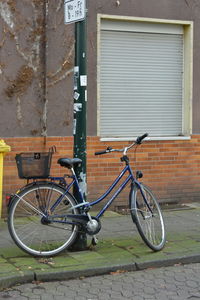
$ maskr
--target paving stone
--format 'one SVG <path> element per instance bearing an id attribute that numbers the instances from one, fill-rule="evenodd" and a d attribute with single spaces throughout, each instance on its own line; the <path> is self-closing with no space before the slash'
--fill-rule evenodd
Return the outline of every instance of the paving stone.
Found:
<path id="1" fill-rule="evenodd" d="M 17 287 L 18 291 L 15 289 L 13 295 L 17 296 L 19 294 L 31 300 L 32 299 L 27 292 L 33 291 L 36 296 L 40 296 L 40 300 L 53 299 L 52 294 L 56 300 L 63 299 L 81 299 L 86 300 L 90 299 L 94 300 L 113 299 L 118 300 L 116 299 L 130 300 L 134 299 L 143 300 L 157 299 L 162 300 L 179 300 L 196 299 L 200 296 L 199 292 L 200 276 L 200 268 L 197 268 L 197 264 L 194 264 L 194 270 L 192 264 L 188 270 L 191 275 L 191 270 L 197 274 L 189 280 L 198 284 L 191 285 L 184 284 L 179 286 L 171 284 L 165 282 L 166 274 L 168 275 L 167 278 L 174 279 L 175 283 L 177 278 L 183 280 L 187 274 L 187 268 L 181 265 L 172 267 L 167 267 L 160 269 L 148 270 L 137 272 L 116 273 L 116 275 L 103 275 L 103 276 L 72 280 L 46 283 L 37 285 L 33 284 L 24 285 L 24 293 L 23 290 L 23 286 Z M 160 281 L 166 284 L 158 284 L 158 277 L 160 277 Z M 142 285 L 138 289 L 138 284 L 142 283 Z M 185 283 L 185 281 L 181 281 L 177 283 Z M 128 283 L 125 282 L 129 279 Z M 1 292 L 0 294 L 0 300 L 1 298 Z M 143 282 L 141 281 L 143 277 Z M 143 275 L 144 272 L 145 278 Z"/>
<path id="2" fill-rule="evenodd" d="M 1 274 L 5 274 L 9 273 L 13 271 L 17 271 L 17 269 L 14 265 L 7 263 L 1 263 L 0 268 L 0 277 L 1 275 Z"/>
<path id="3" fill-rule="evenodd" d="M 61 285 L 57 286 L 58 283 L 50 283 L 49 290 L 53 293 L 55 289 L 56 296 L 62 297 L 65 292 L 65 284 L 70 292 L 70 300 L 76 295 L 78 285 L 82 282 L 82 291 L 86 299 L 87 294 L 92 297 L 101 297 L 106 290 L 111 300 L 111 290 L 118 297 L 121 292 L 126 289 L 132 293 L 133 287 L 137 297 L 142 296 L 138 294 L 138 289 L 142 289 L 144 294 L 146 289 L 146 297 L 153 295 L 147 292 L 154 288 L 163 293 L 161 297 L 168 297 L 167 289 L 171 289 L 171 297 L 179 297 L 189 295 L 193 297 L 198 291 L 196 286 L 199 285 L 200 267 L 198 263 L 188 266 L 180 266 L 179 263 L 188 263 L 200 261 L 200 242 L 199 231 L 197 227 L 196 210 L 189 211 L 165 212 L 168 232 L 167 236 L 168 242 L 163 250 L 155 253 L 148 249 L 134 228 L 133 224 L 129 216 L 105 218 L 105 225 L 99 235 L 100 243 L 95 247 L 93 251 L 69 252 L 65 252 L 56 257 L 49 258 L 45 264 L 39 259 L 33 258 L 16 247 L 11 241 L 3 247 L 3 242 L 8 243 L 7 239 L 2 240 L 6 233 L 0 231 L 0 288 L 4 288 L 17 283 L 36 280 L 69 280 Z M 105 276 L 94 278 L 94 282 L 90 279 L 86 278 L 82 281 L 76 280 L 71 287 L 71 277 L 81 277 L 98 274 L 103 274 L 108 271 L 116 274 L 109 277 L 109 281 Z M 122 271 L 139 268 L 139 269 L 161 267 L 172 264 L 177 264 L 175 268 L 150 269 L 143 271 L 128 273 L 119 273 Z M 175 295 L 175 288 L 181 293 Z M 88 294 L 91 289 L 93 294 Z M 49 289 L 45 287 L 44 292 Z M 26 296 L 30 294 L 26 291 Z M 61 290 L 59 295 L 59 286 Z M 39 296 L 35 294 L 36 299 Z M 46 296 L 41 294 L 41 297 Z"/>

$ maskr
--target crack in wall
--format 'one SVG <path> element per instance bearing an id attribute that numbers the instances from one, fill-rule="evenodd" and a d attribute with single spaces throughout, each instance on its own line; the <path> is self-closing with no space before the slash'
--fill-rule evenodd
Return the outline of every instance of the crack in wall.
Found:
<path id="1" fill-rule="evenodd" d="M 17 99 L 17 119 L 19 123 L 20 126 L 23 127 L 23 118 L 21 106 L 21 100 L 18 96 Z"/>
<path id="2" fill-rule="evenodd" d="M 43 73 L 43 99 L 44 103 L 43 104 L 43 110 L 41 122 L 41 136 L 47 137 L 47 120 L 48 104 L 47 85 L 47 80 L 46 76 L 47 68 L 46 58 L 47 54 L 47 39 L 46 35 L 47 27 L 47 20 L 49 12 L 49 1 L 47 0 L 45 0 L 43 8 Z"/>

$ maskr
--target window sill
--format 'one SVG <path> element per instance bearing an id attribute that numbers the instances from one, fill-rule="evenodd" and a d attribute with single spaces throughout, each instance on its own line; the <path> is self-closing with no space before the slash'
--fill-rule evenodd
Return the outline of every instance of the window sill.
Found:
<path id="1" fill-rule="evenodd" d="M 167 137 L 152 137 L 150 136 L 146 138 L 145 141 L 168 141 L 172 140 L 170 141 L 181 140 L 179 141 L 184 140 L 190 140 L 191 138 L 191 136 L 175 136 L 169 137 L 171 136 Z M 132 141 L 136 140 L 137 137 L 123 137 L 125 138 L 121 137 L 122 138 L 118 137 L 114 138 L 115 137 L 111 138 L 113 137 L 108 137 L 106 138 L 100 138 L 100 141 L 105 142 L 110 141 L 114 142 L 115 141 Z"/>

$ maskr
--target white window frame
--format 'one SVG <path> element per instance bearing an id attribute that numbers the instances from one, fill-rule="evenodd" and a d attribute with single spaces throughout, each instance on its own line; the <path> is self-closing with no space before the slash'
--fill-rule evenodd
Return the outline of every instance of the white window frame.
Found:
<path id="1" fill-rule="evenodd" d="M 173 25 L 181 25 L 183 29 L 183 46 L 184 58 L 183 65 L 184 69 L 183 88 L 183 115 L 182 113 L 183 121 L 183 136 L 163 137 L 150 137 L 151 140 L 177 140 L 190 139 L 190 135 L 192 134 L 192 115 L 193 79 L 193 21 L 172 20 L 148 18 L 143 18 L 123 16 L 109 15 L 102 14 L 98 14 L 97 17 L 97 135 L 100 136 L 100 71 L 100 45 L 101 31 L 103 26 L 106 20 L 111 20 L 115 22 L 115 24 L 125 22 L 134 22 L 133 26 L 141 25 L 147 25 L 151 28 L 159 24 L 162 32 L 164 29 L 164 24 Z M 133 137 L 125 137 L 114 138 L 99 137 L 103 141 L 118 141 L 133 140 L 137 137 L 131 136 Z"/>

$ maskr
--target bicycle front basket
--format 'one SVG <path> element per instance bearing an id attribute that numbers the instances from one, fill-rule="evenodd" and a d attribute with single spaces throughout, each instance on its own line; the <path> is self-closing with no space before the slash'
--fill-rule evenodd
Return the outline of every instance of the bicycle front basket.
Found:
<path id="1" fill-rule="evenodd" d="M 15 158 L 16 160 L 18 171 L 19 178 L 24 179 L 33 179 L 44 178 L 48 178 L 50 170 L 51 165 L 52 151 L 51 151 L 43 153 L 39 152 L 32 153 L 32 152 L 27 153 L 23 153 L 17 154 Z"/>

